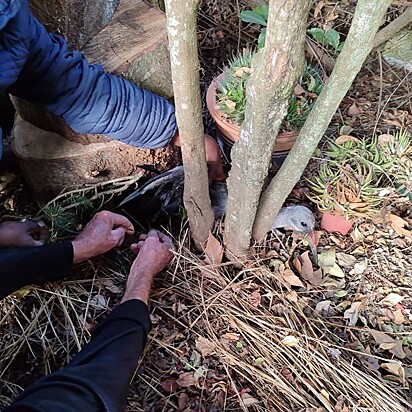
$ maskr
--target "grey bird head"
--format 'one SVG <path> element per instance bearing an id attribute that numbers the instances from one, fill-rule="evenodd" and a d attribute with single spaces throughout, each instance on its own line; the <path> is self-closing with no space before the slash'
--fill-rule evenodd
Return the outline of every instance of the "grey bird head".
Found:
<path id="1" fill-rule="evenodd" d="M 299 205 L 289 206 L 281 208 L 275 220 L 270 229 L 274 230 L 278 228 L 282 228 L 294 230 L 302 234 L 302 235 L 306 235 L 313 231 L 315 226 L 315 218 L 312 211 L 306 207 Z"/>

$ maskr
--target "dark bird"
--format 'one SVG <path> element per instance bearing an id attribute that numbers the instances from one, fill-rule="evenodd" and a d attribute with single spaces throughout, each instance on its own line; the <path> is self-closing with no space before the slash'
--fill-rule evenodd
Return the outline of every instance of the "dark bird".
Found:
<path id="1" fill-rule="evenodd" d="M 126 209 L 132 215 L 136 215 L 137 210 L 140 217 L 152 217 L 159 211 L 172 212 L 177 212 L 183 205 L 184 173 L 183 166 L 179 166 L 152 178 L 122 201 L 117 208 Z M 316 244 L 314 233 L 315 218 L 311 210 L 306 207 L 299 205 L 282 207 L 270 228 L 271 231 L 281 228 L 293 230 L 303 235 L 307 236 L 309 245 L 315 260 L 317 259 Z M 220 219 L 225 215 L 227 202 L 228 193 L 226 183 L 214 181 L 210 187 L 210 195 L 213 212 L 216 219 Z"/>

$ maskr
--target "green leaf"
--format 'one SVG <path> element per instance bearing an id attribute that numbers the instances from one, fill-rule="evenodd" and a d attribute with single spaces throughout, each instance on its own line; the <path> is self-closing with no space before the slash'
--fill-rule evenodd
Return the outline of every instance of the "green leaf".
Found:
<path id="1" fill-rule="evenodd" d="M 323 30 L 319 28 L 312 28 L 308 30 L 308 33 L 311 34 L 314 39 L 314 40 L 323 45 L 325 45 L 327 44 L 324 30 Z"/>
<path id="2" fill-rule="evenodd" d="M 338 49 L 340 42 L 340 35 L 337 31 L 333 29 L 330 29 L 325 32 L 325 36 L 327 44 L 334 48 L 336 50 Z"/>
<path id="3" fill-rule="evenodd" d="M 258 49 L 260 49 L 264 47 L 265 45 L 266 32 L 266 28 L 263 28 L 258 38 Z"/>
<path id="4" fill-rule="evenodd" d="M 265 358 L 261 357 L 257 357 L 254 361 L 253 366 L 260 366 L 265 362 Z"/>
<path id="5" fill-rule="evenodd" d="M 341 298 L 347 295 L 348 293 L 348 291 L 344 290 L 335 290 L 333 294 L 335 298 Z"/>
<path id="6" fill-rule="evenodd" d="M 257 7 L 252 8 L 252 11 L 257 13 L 261 15 L 265 20 L 267 23 L 268 18 L 268 14 L 269 6 L 266 4 L 262 4 L 264 5 L 255 6 Z"/>
<path id="7" fill-rule="evenodd" d="M 241 11 L 240 16 L 242 21 L 265 26 L 267 25 L 267 22 L 261 14 L 253 11 L 248 10 L 246 10 L 242 12 Z"/>

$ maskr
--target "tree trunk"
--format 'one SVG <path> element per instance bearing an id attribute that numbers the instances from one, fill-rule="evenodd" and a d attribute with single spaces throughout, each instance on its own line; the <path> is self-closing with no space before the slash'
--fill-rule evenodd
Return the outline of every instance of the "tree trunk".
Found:
<path id="1" fill-rule="evenodd" d="M 225 241 L 229 255 L 241 257 L 249 250 L 253 224 L 264 180 L 267 174 L 272 152 L 281 123 L 286 113 L 289 99 L 303 67 L 305 30 L 310 1 L 305 0 L 271 0 L 269 6 L 269 14 L 265 48 L 255 55 L 252 62 L 252 74 L 247 86 L 247 104 L 245 118 L 241 128 L 239 141 L 234 145 L 232 153 L 232 167 L 228 181 L 228 199 L 225 229 Z"/>
<path id="2" fill-rule="evenodd" d="M 205 151 L 201 104 L 197 39 L 197 16 L 198 0 L 190 0 L 183 2 L 179 0 L 166 0 L 167 26 L 168 32 L 174 94 L 175 98 L 176 116 L 181 143 L 182 155 L 185 173 L 184 203 L 187 210 L 192 235 L 197 245 L 204 245 L 213 223 L 213 216 L 210 199 L 208 193 L 208 180 Z"/>
<path id="3" fill-rule="evenodd" d="M 107 25 L 112 17 L 120 0 L 30 0 L 30 7 L 33 13 L 36 17 L 46 28 L 50 32 L 63 36 L 68 42 L 71 48 L 76 49 L 80 49 L 96 34 Z"/>
<path id="4" fill-rule="evenodd" d="M 412 7 L 408 7 L 401 15 L 381 30 L 376 34 L 374 41 L 374 48 L 378 47 L 383 43 L 389 40 L 393 37 L 403 28 L 408 25 L 412 23 Z"/>
<path id="5" fill-rule="evenodd" d="M 356 9 L 348 36 L 343 49 L 338 58 L 334 69 L 322 92 L 318 98 L 295 144 L 286 160 L 262 196 L 253 229 L 253 236 L 256 240 L 260 240 L 265 236 L 283 203 L 301 176 L 314 151 L 327 128 L 340 103 L 348 91 L 363 63 L 373 47 L 375 36 L 391 0 L 372 1 L 368 0 L 359 0 Z"/>

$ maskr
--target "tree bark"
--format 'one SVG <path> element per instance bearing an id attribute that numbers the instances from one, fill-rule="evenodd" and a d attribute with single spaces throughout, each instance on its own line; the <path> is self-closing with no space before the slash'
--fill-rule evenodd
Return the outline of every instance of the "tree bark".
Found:
<path id="1" fill-rule="evenodd" d="M 265 236 L 283 203 L 299 179 L 343 98 L 349 89 L 366 58 L 374 46 L 374 38 L 391 0 L 370 1 L 366 0 L 359 0 L 355 12 L 350 30 L 344 47 L 338 58 L 334 69 L 322 92 L 318 98 L 295 144 L 286 160 L 262 196 L 253 229 L 253 236 L 256 240 L 260 240 Z"/>
<path id="2" fill-rule="evenodd" d="M 376 34 L 374 41 L 374 48 L 379 47 L 383 43 L 389 40 L 393 37 L 403 28 L 412 22 L 412 7 L 408 7 L 401 15 Z"/>
<path id="3" fill-rule="evenodd" d="M 167 25 L 171 60 L 172 76 L 176 110 L 176 117 L 180 136 L 183 162 L 185 173 L 184 204 L 187 210 L 192 236 L 198 246 L 204 245 L 213 223 L 213 216 L 210 199 L 208 193 L 208 179 L 206 161 L 202 118 L 197 37 L 197 16 L 198 0 L 188 0 L 184 2 L 177 0 L 166 0 Z"/>
<path id="4" fill-rule="evenodd" d="M 252 62 L 252 74 L 247 86 L 247 104 L 245 118 L 241 128 L 239 140 L 234 146 L 232 152 L 232 167 L 228 181 L 228 200 L 225 227 L 225 241 L 228 255 L 242 258 L 249 249 L 253 224 L 263 184 L 267 174 L 272 152 L 281 123 L 286 113 L 289 99 L 303 67 L 304 59 L 304 44 L 306 24 L 310 2 L 306 0 L 270 0 L 269 13 L 265 48 L 255 55 Z"/>
<path id="5" fill-rule="evenodd" d="M 63 36 L 68 42 L 70 47 L 77 50 L 81 48 L 96 34 L 107 25 L 112 17 L 120 0 L 30 0 L 30 7 L 33 13 L 40 22 L 46 27 L 48 31 Z"/>

